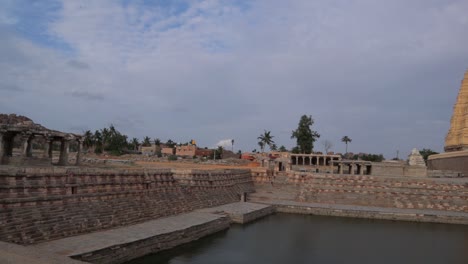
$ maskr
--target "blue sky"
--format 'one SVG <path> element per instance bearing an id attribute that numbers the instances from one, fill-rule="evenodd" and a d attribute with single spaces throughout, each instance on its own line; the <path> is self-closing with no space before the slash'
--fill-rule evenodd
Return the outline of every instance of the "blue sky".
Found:
<path id="1" fill-rule="evenodd" d="M 468 2 L 463 0 L 438 1 L 434 0 L 390 1 L 379 0 L 289 1 L 270 0 L 238 1 L 205 0 L 195 1 L 110 1 L 51 1 L 1 0 L 0 9 L 0 112 L 23 114 L 50 128 L 74 132 L 97 129 L 112 124 L 131 137 L 149 137 L 185 142 L 193 138 L 202 146 L 213 146 L 221 140 L 235 138 L 235 149 L 247 151 L 257 148 L 256 139 L 265 129 L 271 131 L 277 144 L 292 147 L 295 142 L 289 138 L 302 114 L 312 115 L 315 121 L 314 128 L 322 135 L 315 149 L 323 152 L 322 141 L 329 140 L 334 144 L 333 151 L 343 152 L 345 147 L 339 140 L 346 134 L 353 139 L 349 149 L 354 152 L 381 153 L 390 159 L 400 150 L 400 157 L 408 155 L 412 148 L 431 148 L 441 152 L 462 76 L 468 67 Z"/>

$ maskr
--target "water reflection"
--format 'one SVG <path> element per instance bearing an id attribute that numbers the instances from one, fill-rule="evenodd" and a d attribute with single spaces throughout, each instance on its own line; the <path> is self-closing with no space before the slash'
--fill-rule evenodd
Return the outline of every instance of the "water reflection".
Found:
<path id="1" fill-rule="evenodd" d="M 459 225 L 400 222 L 346 218 L 283 214 L 277 214 L 244 226 L 234 225 L 228 230 L 171 250 L 148 256 L 129 262 L 133 264 L 154 264 L 163 263 L 180 264 L 193 263 L 197 264 L 222 263 L 299 263 L 387 263 L 464 264 L 468 263 L 468 227 Z"/>

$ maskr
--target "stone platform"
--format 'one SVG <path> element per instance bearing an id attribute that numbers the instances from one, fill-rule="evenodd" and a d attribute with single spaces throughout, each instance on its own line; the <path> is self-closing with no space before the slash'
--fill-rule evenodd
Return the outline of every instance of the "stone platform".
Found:
<path id="1" fill-rule="evenodd" d="M 223 214 L 228 215 L 233 222 L 242 224 L 250 222 L 270 214 L 274 213 L 275 209 L 273 206 L 269 205 L 243 202 L 228 204 L 216 207 L 196 210 L 200 212 L 205 212 L 215 214 Z"/>
<path id="2" fill-rule="evenodd" d="M 2 242 L 0 240 L 0 264 L 15 264 L 19 263 L 38 264 L 83 264 L 84 262 L 72 259 L 65 256 L 50 254 L 41 250 L 37 250 L 27 247 L 10 243 Z"/>
<path id="3" fill-rule="evenodd" d="M 45 256 L 69 257 L 79 260 L 95 263 L 122 263 L 138 257 L 168 249 L 186 243 L 228 228 L 232 222 L 239 223 L 249 222 L 274 212 L 274 207 L 269 205 L 249 203 L 234 203 L 216 207 L 197 210 L 193 212 L 158 219 L 134 225 L 55 240 L 22 248 L 38 252 L 44 252 Z M 13 261 L 7 263 L 24 263 L 21 261 Z M 70 263 L 80 263 L 74 261 L 70 259 Z M 2 256 L 0 256 L 0 263 L 2 263 Z"/>
<path id="4" fill-rule="evenodd" d="M 459 172 L 460 176 L 468 177 L 468 151 L 456 151 L 443 153 L 429 156 L 428 159 L 428 169 L 432 170 L 451 171 L 455 171 Z"/>

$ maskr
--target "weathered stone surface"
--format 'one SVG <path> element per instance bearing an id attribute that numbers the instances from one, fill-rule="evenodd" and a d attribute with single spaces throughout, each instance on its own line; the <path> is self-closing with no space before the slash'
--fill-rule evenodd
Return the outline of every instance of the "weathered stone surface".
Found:
<path id="1" fill-rule="evenodd" d="M 237 203 L 233 203 L 219 206 L 215 207 L 197 210 L 197 211 L 210 213 L 217 214 L 228 215 L 233 222 L 242 224 L 250 222 L 270 214 L 274 213 L 274 207 L 268 205 L 244 202 L 239 202 Z"/>
<path id="2" fill-rule="evenodd" d="M 462 82 L 456 103 L 455 103 L 449 131 L 446 137 L 445 144 L 445 152 L 453 151 L 468 150 L 468 71 L 467 71 Z"/>
<path id="3" fill-rule="evenodd" d="M 36 250 L 40 250 L 51 254 L 67 256 L 84 261 L 95 263 L 122 263 L 138 257 L 172 248 L 178 245 L 189 242 L 222 230 L 228 228 L 231 220 L 227 216 L 198 212 L 192 212 L 149 221 L 134 225 L 77 236 L 65 238 L 53 241 L 43 243 L 28 247 Z"/>
<path id="4" fill-rule="evenodd" d="M 287 190 L 294 201 L 330 204 L 340 204 L 408 209 L 419 209 L 462 212 L 468 212 L 468 179 L 440 179 L 368 176 L 346 175 L 312 174 L 289 173 L 285 183 L 279 185 L 275 180 L 272 185 L 261 180 L 256 186 L 257 193 L 251 196 L 262 198 L 271 199 L 278 196 L 287 197 L 283 192 Z M 254 176 L 255 180 L 260 179 Z"/>
<path id="5" fill-rule="evenodd" d="M 426 166 L 424 159 L 420 153 L 416 148 L 414 148 L 408 158 L 408 164 L 411 166 Z"/>
<path id="6" fill-rule="evenodd" d="M 52 167 L 50 168 L 0 168 L 0 240 L 23 244 L 30 244 L 95 231 L 128 225 L 195 210 L 239 201 L 242 194 L 253 191 L 253 183 L 249 170 L 211 170 L 207 171 L 193 170 L 116 170 Z"/>
<path id="7" fill-rule="evenodd" d="M 48 129 L 38 124 L 36 124 L 30 119 L 26 117 L 13 114 L 0 114 L 0 165 L 25 165 L 50 165 L 52 161 L 52 154 L 51 142 L 57 141 L 61 141 L 60 159 L 58 165 L 68 165 L 68 159 L 69 145 L 70 141 L 77 141 L 80 151 L 82 142 L 82 136 Z M 44 144 L 44 151 L 40 157 L 33 157 L 32 145 L 35 138 L 40 138 Z M 16 138 L 21 145 L 19 155 L 13 155 L 13 147 Z M 77 166 L 80 162 L 80 156 L 78 152 L 76 162 Z"/>

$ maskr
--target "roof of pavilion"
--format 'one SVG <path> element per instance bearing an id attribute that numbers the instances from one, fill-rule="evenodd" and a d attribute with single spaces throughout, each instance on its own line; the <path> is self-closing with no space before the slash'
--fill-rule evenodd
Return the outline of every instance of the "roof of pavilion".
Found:
<path id="1" fill-rule="evenodd" d="M 35 135 L 42 135 L 50 137 L 61 138 L 75 139 L 79 139 L 83 136 L 75 134 L 63 132 L 49 129 L 39 124 L 34 123 L 32 120 L 27 117 L 19 115 L 13 114 L 0 114 L 0 132 L 4 133 L 6 132 L 21 133 Z"/>

